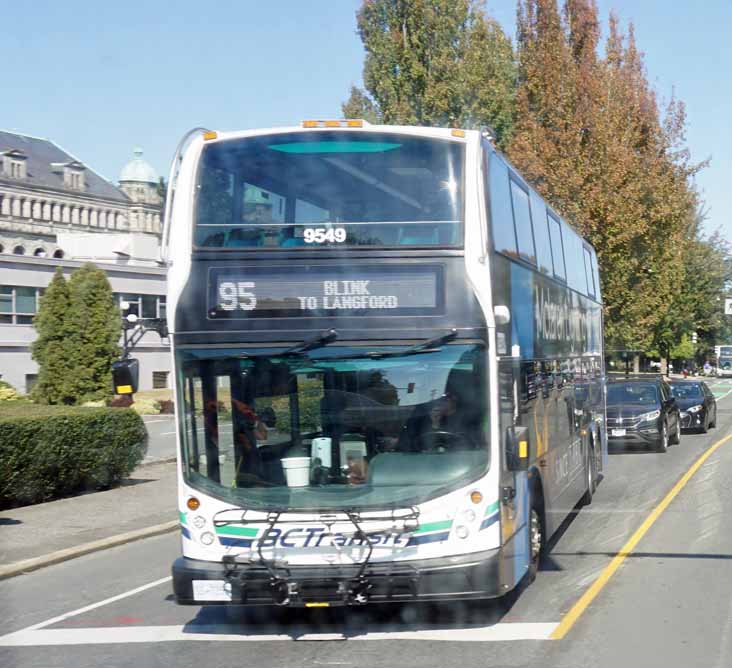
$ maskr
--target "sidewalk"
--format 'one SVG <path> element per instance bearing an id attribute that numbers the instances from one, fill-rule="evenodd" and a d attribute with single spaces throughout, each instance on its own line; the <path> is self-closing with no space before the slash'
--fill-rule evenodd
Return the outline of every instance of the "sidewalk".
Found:
<path id="1" fill-rule="evenodd" d="M 28 571 L 88 553 L 148 536 L 174 530 L 178 527 L 176 465 L 173 461 L 140 466 L 121 487 L 114 489 L 0 512 L 0 579 Z"/>

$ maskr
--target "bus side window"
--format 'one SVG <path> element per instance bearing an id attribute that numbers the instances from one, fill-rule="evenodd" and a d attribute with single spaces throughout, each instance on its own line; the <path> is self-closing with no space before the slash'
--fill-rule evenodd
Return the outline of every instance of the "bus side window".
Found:
<path id="1" fill-rule="evenodd" d="M 511 179 L 510 184 L 513 207 L 513 213 L 519 254 L 521 258 L 533 264 L 536 264 L 536 256 L 529 203 L 528 193 L 517 183 Z"/>
<path id="2" fill-rule="evenodd" d="M 587 294 L 592 297 L 596 296 L 596 291 L 591 263 L 591 255 L 589 250 L 587 247 L 583 247 L 583 254 L 585 274 L 587 289 Z"/>
<path id="3" fill-rule="evenodd" d="M 489 183 L 492 235 L 495 251 L 502 253 L 514 258 L 518 257 L 510 196 L 507 165 L 493 152 L 490 157 Z"/>
<path id="4" fill-rule="evenodd" d="M 530 190 L 531 217 L 533 222 L 534 239 L 536 244 L 537 264 L 540 271 L 548 275 L 552 275 L 552 259 L 549 232 L 545 203 L 542 199 L 535 191 Z"/>
<path id="5" fill-rule="evenodd" d="M 564 245 L 567 262 L 567 275 L 566 279 L 569 286 L 581 294 L 587 294 L 587 288 L 584 270 L 584 261 L 582 255 L 583 244 L 579 236 L 562 220 Z"/>
<path id="6" fill-rule="evenodd" d="M 551 213 L 547 212 L 547 216 L 549 225 L 554 276 L 566 281 L 566 272 L 565 265 L 564 248 L 560 224 L 558 219 L 554 217 Z"/>

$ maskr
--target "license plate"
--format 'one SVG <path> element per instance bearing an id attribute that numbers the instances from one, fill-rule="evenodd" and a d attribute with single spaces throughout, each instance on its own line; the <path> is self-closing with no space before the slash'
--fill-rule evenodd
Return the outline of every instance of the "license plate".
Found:
<path id="1" fill-rule="evenodd" d="M 626 435 L 626 429 L 612 429 L 611 431 L 611 435 L 617 437 L 622 437 Z"/>

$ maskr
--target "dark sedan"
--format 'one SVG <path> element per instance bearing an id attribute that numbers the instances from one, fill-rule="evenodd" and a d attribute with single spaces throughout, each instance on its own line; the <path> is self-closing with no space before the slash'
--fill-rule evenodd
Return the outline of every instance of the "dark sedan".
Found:
<path id="1" fill-rule="evenodd" d="M 681 428 L 680 411 L 668 385 L 660 376 L 639 379 L 626 377 L 609 380 L 607 388 L 607 428 L 609 442 L 634 443 L 651 446 L 659 452 L 665 452 L 670 444 L 680 443 Z"/>
<path id="2" fill-rule="evenodd" d="M 717 415 L 716 399 L 705 382 L 697 381 L 672 381 L 671 386 L 672 393 L 680 410 L 682 429 L 697 430 L 703 433 L 707 432 L 709 428 L 716 426 Z"/>

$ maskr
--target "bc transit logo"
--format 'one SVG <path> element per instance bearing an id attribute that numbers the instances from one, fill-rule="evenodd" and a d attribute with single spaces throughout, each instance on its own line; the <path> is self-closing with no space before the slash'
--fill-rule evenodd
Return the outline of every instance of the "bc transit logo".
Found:
<path id="1" fill-rule="evenodd" d="M 332 545 L 340 547 L 362 545 L 366 542 L 363 538 L 353 535 L 346 535 L 338 533 L 330 533 L 324 527 L 296 527 L 284 530 L 276 528 L 271 528 L 262 539 L 260 545 L 265 548 L 279 547 L 292 548 L 328 547 Z M 385 532 L 370 534 L 365 538 L 374 546 L 406 547 L 409 542 L 409 534 Z"/>

